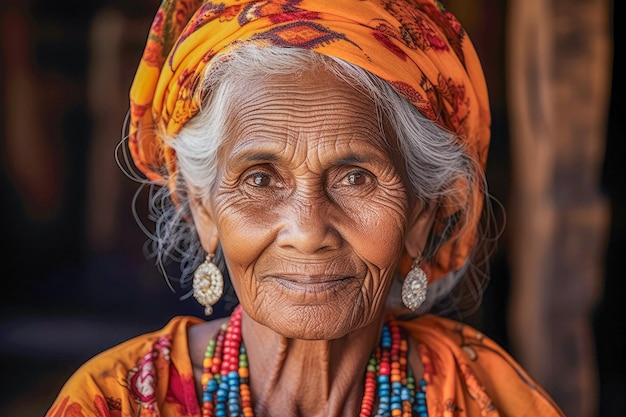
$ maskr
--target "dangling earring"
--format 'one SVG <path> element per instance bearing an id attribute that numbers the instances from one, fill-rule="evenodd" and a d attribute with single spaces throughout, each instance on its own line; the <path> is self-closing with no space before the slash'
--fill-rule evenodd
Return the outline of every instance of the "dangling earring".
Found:
<path id="1" fill-rule="evenodd" d="M 205 261 L 197 268 L 194 274 L 193 285 L 193 293 L 194 297 L 201 305 L 205 307 L 205 313 L 208 317 L 213 311 L 213 305 L 217 303 L 222 296 L 224 283 L 222 274 L 218 267 L 212 261 L 215 254 L 208 254 Z"/>
<path id="2" fill-rule="evenodd" d="M 414 259 L 412 266 L 404 281 L 402 288 L 402 300 L 405 306 L 410 310 L 415 311 L 422 305 L 426 298 L 427 290 L 427 275 L 419 265 L 420 259 L 419 257 Z"/>

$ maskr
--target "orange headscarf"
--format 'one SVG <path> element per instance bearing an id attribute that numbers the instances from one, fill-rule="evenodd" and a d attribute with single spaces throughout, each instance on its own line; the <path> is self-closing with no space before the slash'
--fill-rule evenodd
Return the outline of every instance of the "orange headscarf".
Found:
<path id="1" fill-rule="evenodd" d="M 487 90 L 481 65 L 471 42 L 455 17 L 434 0 L 278 0 L 270 1 L 234 0 L 221 1 L 183 0 L 164 0 L 152 24 L 143 56 L 130 91 L 130 113 L 129 146 L 135 164 L 151 180 L 164 183 L 175 175 L 177 169 L 174 151 L 163 142 L 156 132 L 164 132 L 169 136 L 175 136 L 186 122 L 197 113 L 199 105 L 195 91 L 206 68 L 216 54 L 226 52 L 240 42 L 252 42 L 258 45 L 303 48 L 350 62 L 386 80 L 424 115 L 457 135 L 468 153 L 485 168 L 490 134 L 490 115 Z M 424 267 L 431 281 L 463 266 L 477 240 L 477 227 L 484 197 L 482 187 L 475 183 L 474 194 L 467 203 L 475 208 L 471 218 L 454 222 L 459 207 L 441 202 L 434 233 L 444 234 L 444 225 L 455 224 L 453 233 L 448 229 L 442 237 L 445 242 Z"/>

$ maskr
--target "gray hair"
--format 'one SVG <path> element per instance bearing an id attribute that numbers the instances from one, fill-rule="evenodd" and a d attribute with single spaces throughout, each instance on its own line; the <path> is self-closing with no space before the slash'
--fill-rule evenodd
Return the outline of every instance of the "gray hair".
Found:
<path id="1" fill-rule="evenodd" d="M 208 67 L 196 94 L 202 98 L 199 112 L 185 125 L 175 137 L 161 136 L 176 152 L 179 174 L 176 178 L 176 206 L 172 203 L 170 187 L 154 188 L 150 198 L 150 220 L 155 221 L 155 232 L 150 234 L 149 255 L 153 256 L 168 279 L 172 279 L 166 271 L 165 265 L 169 259 L 178 262 L 182 274 L 179 281 L 182 288 L 188 288 L 193 272 L 205 257 L 192 221 L 188 203 L 189 195 L 205 200 L 215 185 L 218 153 L 222 142 L 227 135 L 227 119 L 233 108 L 234 98 L 244 90 L 251 80 L 259 80 L 272 75 L 299 73 L 304 69 L 327 69 L 371 98 L 376 108 L 380 128 L 396 136 L 399 152 L 404 158 L 411 188 L 417 199 L 425 204 L 435 203 L 443 197 L 458 203 L 462 221 L 474 208 L 467 203 L 461 203 L 477 184 L 485 185 L 484 176 L 476 161 L 469 157 L 455 135 L 427 119 L 410 103 L 399 95 L 387 82 L 359 67 L 344 61 L 301 49 L 273 47 L 262 48 L 251 45 L 243 45 L 214 60 Z M 451 293 L 467 270 L 469 263 L 462 270 L 451 273 L 429 285 L 427 299 L 417 314 L 426 312 Z M 390 296 L 390 303 L 399 301 L 399 280 L 395 280 Z M 425 250 L 426 256 L 432 256 L 438 249 L 429 238 L 429 246 Z M 215 258 L 223 272 L 227 272 L 219 248 Z M 474 303 L 479 301 L 482 289 L 480 283 L 475 287 Z M 459 182 L 467 185 L 467 189 L 460 191 L 451 185 Z"/>

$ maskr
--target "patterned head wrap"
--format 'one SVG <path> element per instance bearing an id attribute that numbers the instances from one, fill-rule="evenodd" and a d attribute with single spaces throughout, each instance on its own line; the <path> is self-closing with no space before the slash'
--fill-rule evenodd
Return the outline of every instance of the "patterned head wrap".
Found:
<path id="1" fill-rule="evenodd" d="M 483 72 L 473 45 L 455 17 L 434 0 L 273 0 L 265 1 L 243 0 L 212 1 L 194 0 L 163 0 L 152 24 L 143 56 L 130 91 L 129 147 L 136 166 L 151 180 L 166 183 L 177 171 L 175 154 L 156 133 L 163 132 L 174 137 L 186 122 L 197 113 L 199 105 L 195 92 L 204 71 L 216 54 L 226 52 L 242 42 L 252 42 L 261 46 L 276 46 L 308 49 L 352 63 L 386 80 L 424 115 L 457 135 L 468 153 L 485 168 L 490 134 L 490 115 L 487 92 Z M 477 227 L 484 197 L 482 187 L 475 183 L 474 193 L 466 203 L 474 206 L 472 218 L 456 222 L 458 207 L 441 202 L 435 226 L 436 237 L 444 243 L 424 267 L 431 281 L 463 266 L 477 240 Z M 445 225 L 454 224 L 452 232 Z"/>

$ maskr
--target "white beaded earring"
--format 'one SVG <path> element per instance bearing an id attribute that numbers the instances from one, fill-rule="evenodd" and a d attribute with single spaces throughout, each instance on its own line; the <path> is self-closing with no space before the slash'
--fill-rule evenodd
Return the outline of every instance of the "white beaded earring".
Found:
<path id="1" fill-rule="evenodd" d="M 422 305 L 426 298 L 427 290 L 427 275 L 419 265 L 421 260 L 419 257 L 414 259 L 412 266 L 403 283 L 402 290 L 402 300 L 404 305 L 410 310 L 415 311 Z"/>
<path id="2" fill-rule="evenodd" d="M 208 254 L 205 260 L 196 270 L 194 274 L 193 285 L 193 293 L 194 297 L 201 305 L 205 307 L 205 313 L 208 317 L 213 311 L 213 305 L 217 303 L 222 296 L 224 283 L 222 274 L 218 267 L 212 261 L 215 254 Z"/>

